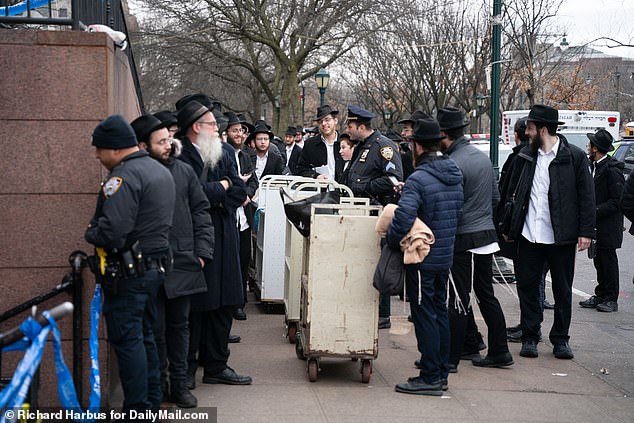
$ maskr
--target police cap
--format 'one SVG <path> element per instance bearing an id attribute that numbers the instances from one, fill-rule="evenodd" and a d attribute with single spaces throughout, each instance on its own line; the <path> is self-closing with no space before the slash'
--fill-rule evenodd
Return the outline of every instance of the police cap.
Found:
<path id="1" fill-rule="evenodd" d="M 352 105 L 348 105 L 348 111 L 347 122 L 369 123 L 375 116 L 373 113 L 366 110 L 360 107 Z"/>

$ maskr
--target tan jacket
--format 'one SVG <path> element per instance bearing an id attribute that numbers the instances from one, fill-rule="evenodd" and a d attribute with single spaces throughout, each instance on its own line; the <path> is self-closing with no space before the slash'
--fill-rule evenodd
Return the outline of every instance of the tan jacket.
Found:
<path id="1" fill-rule="evenodd" d="M 417 217 L 409 232 L 400 242 L 400 246 L 401 250 L 404 254 L 404 264 L 413 264 L 422 262 L 428 254 L 431 246 L 435 241 L 434 235 L 429 227 L 422 221 Z M 387 204 L 384 208 L 377 221 L 375 230 L 383 237 L 385 236 L 393 218 L 395 210 L 398 206 L 394 204 Z"/>

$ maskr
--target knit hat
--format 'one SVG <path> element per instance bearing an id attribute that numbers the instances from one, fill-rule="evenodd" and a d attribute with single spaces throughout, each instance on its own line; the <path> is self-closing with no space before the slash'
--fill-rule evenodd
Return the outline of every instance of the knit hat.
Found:
<path id="1" fill-rule="evenodd" d="M 119 115 L 113 115 L 100 122 L 94 130 L 92 136 L 92 145 L 99 148 L 110 149 L 122 149 L 137 146 L 138 144 L 136 136 L 133 129 L 123 116 Z"/>

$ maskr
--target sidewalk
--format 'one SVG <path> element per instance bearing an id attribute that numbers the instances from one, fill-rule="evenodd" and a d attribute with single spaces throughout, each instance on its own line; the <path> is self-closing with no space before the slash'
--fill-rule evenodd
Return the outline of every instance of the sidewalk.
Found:
<path id="1" fill-rule="evenodd" d="M 294 348 L 285 338 L 284 314 L 263 314 L 262 308 L 254 302 L 247 304 L 248 321 L 234 323 L 233 333 L 242 336 L 242 343 L 231 345 L 230 365 L 238 372 L 251 375 L 255 382 L 250 386 L 205 385 L 200 383 L 201 371 L 197 374 L 197 388 L 194 392 L 201 407 L 218 407 L 218 422 L 436 422 L 440 421 L 455 422 L 634 422 L 634 400 L 629 397 L 629 387 L 619 383 L 631 384 L 633 360 L 631 346 L 612 337 L 612 362 L 623 367 L 623 373 L 615 384 L 594 365 L 595 354 L 608 354 L 608 351 L 596 350 L 598 337 L 607 336 L 600 322 L 587 323 L 577 309 L 573 310 L 572 346 L 575 353 L 575 360 L 556 360 L 549 342 L 539 344 L 539 359 L 519 357 L 520 344 L 509 344 L 516 364 L 508 369 L 491 369 L 477 368 L 462 360 L 458 373 L 449 376 L 449 390 L 442 398 L 399 394 L 394 391 L 394 385 L 418 373 L 412 364 L 418 356 L 412 325 L 407 321 L 408 311 L 396 297 L 392 299 L 392 329 L 380 331 L 379 356 L 374 363 L 370 385 L 360 383 L 359 362 L 339 359 L 322 359 L 318 382 L 310 383 L 306 375 L 306 362 L 296 358 Z M 511 293 L 498 285 L 495 291 L 504 309 L 508 326 L 516 324 L 519 318 L 517 302 Z M 552 312 L 546 312 L 544 326 L 546 334 L 552 322 Z M 477 324 L 484 335 L 487 327 L 476 312 Z M 619 319 L 630 319 L 631 313 L 619 313 Z"/>

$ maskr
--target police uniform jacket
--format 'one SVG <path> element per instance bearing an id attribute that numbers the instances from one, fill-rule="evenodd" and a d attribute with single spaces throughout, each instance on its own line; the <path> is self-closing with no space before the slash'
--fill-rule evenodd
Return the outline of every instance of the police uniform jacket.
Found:
<path id="1" fill-rule="evenodd" d="M 594 186 L 588 164 L 586 153 L 576 146 L 569 144 L 563 135 L 557 134 L 560 140 L 559 150 L 549 167 L 550 182 L 548 195 L 550 212 L 555 241 L 555 245 L 573 244 L 578 242 L 578 237 L 594 238 L 594 231 L 596 219 L 596 214 Z M 515 240 L 520 239 L 524 224 L 530 198 L 530 194 L 537 162 L 537 152 L 530 151 L 530 146 L 526 146 L 520 152 L 515 160 L 508 192 L 516 192 L 508 234 L 509 238 Z"/>
<path id="2" fill-rule="evenodd" d="M 615 249 L 621 247 L 623 238 L 623 215 L 619 207 L 619 202 L 622 194 L 625 181 L 623 175 L 624 163 L 619 161 L 613 157 L 607 156 L 603 160 L 596 164 L 594 176 L 594 184 L 596 200 L 596 210 L 597 248 Z"/>
<path id="3" fill-rule="evenodd" d="M 194 295 L 191 302 L 192 311 L 197 312 L 210 311 L 226 306 L 239 306 L 244 303 L 243 296 L 242 280 L 239 259 L 239 238 L 236 220 L 236 210 L 246 199 L 246 191 L 244 183 L 238 175 L 235 157 L 223 148 L 223 155 L 212 169 L 208 169 L 207 177 L 201 181 L 204 192 L 210 204 L 209 211 L 214 228 L 214 253 L 212 261 L 206 264 L 203 270 L 207 286 L 207 292 Z M 202 177 L 204 170 L 204 165 L 199 153 L 186 137 L 183 140 L 183 150 L 180 159 L 191 165 L 198 178 Z M 222 179 L 231 181 L 232 185 L 226 192 L 221 183 Z"/>
<path id="4" fill-rule="evenodd" d="M 163 255 L 168 251 L 170 230 L 175 202 L 175 188 L 174 181 L 169 171 L 157 161 L 150 158 L 146 151 L 137 151 L 127 156 L 112 169 L 107 179 L 102 185 L 96 211 L 85 234 L 86 241 L 97 247 L 102 247 L 108 250 L 130 248 L 137 240 L 141 252 L 147 257 L 154 255 Z"/>
<path id="5" fill-rule="evenodd" d="M 191 167 L 182 161 L 173 159 L 166 166 L 173 176 L 176 188 L 176 200 L 174 210 L 173 223 L 169 238 L 174 261 L 173 266 L 173 271 L 167 274 L 164 286 L 167 298 L 171 299 L 187 295 L 205 292 L 207 288 L 199 259 L 200 256 L 205 262 L 210 262 L 213 256 L 214 230 L 209 212 L 210 205 L 203 191 L 199 180 Z"/>
<path id="6" fill-rule="evenodd" d="M 313 168 L 328 165 L 327 152 L 327 148 L 321 135 L 317 135 L 307 139 L 304 144 L 298 162 L 296 175 L 312 178 L 316 178 L 319 174 Z M 334 180 L 340 180 L 344 165 L 344 161 L 339 152 L 340 147 L 339 136 L 337 132 L 337 138 L 333 146 L 333 150 L 335 162 L 335 175 L 333 175 Z"/>
<path id="7" fill-rule="evenodd" d="M 355 148 L 356 157 L 351 166 L 348 178 L 349 185 L 355 196 L 374 198 L 383 205 L 395 201 L 394 186 L 388 176 L 395 176 L 398 181 L 402 181 L 403 173 L 401 158 L 394 142 L 383 135 L 376 129 L 369 137 L 359 143 Z"/>

